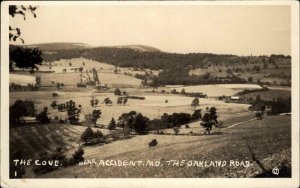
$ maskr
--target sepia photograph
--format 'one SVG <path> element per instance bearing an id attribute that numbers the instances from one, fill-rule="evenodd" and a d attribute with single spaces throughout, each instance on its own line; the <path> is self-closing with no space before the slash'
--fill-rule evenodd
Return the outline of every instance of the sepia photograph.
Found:
<path id="1" fill-rule="evenodd" d="M 38 181 L 47 182 L 54 187 L 58 185 L 88 187 L 119 187 L 133 185 L 141 187 L 173 185 L 175 187 L 224 186 L 226 181 L 232 181 L 232 185 L 253 186 L 256 181 L 258 187 L 299 187 L 299 2 L 293 1 L 197 2 L 193 1 L 153 2 L 138 1 L 116 2 L 42 2 L 1 2 L 1 187 L 40 187 Z"/>

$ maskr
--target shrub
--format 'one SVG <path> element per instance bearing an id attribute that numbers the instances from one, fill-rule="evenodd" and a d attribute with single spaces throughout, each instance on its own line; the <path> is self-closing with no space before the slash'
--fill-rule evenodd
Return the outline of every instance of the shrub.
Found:
<path id="1" fill-rule="evenodd" d="M 222 121 L 218 121 L 218 124 L 217 122 L 216 127 L 220 128 L 223 127 L 224 122 Z"/>
<path id="2" fill-rule="evenodd" d="M 263 112 L 259 111 L 260 112 L 256 112 L 255 115 L 255 116 L 257 120 L 262 119 L 263 115 Z"/>
<path id="3" fill-rule="evenodd" d="M 214 107 L 208 108 L 207 106 L 207 111 L 202 118 L 202 121 L 201 126 L 205 128 L 208 134 L 210 134 L 213 124 L 215 127 L 218 123 L 217 118 L 218 118 L 217 113 L 217 109 Z"/>
<path id="4" fill-rule="evenodd" d="M 114 91 L 114 94 L 117 95 L 121 95 L 121 90 L 118 88 L 117 87 Z"/>
<path id="5" fill-rule="evenodd" d="M 179 132 L 179 128 L 178 127 L 174 127 L 173 130 L 176 136 Z"/>
<path id="6" fill-rule="evenodd" d="M 105 98 L 104 101 L 104 102 L 106 105 L 110 104 L 111 106 L 112 102 L 109 98 Z"/>
<path id="7" fill-rule="evenodd" d="M 185 124 L 185 128 L 189 128 L 191 127 L 187 124 L 186 126 Z"/>
<path id="8" fill-rule="evenodd" d="M 9 111 L 9 115 L 10 123 L 13 124 L 21 124 L 21 117 L 24 116 L 34 116 L 36 112 L 35 108 L 34 107 L 34 103 L 31 101 L 27 101 L 17 100 L 11 107 L 10 105 Z"/>
<path id="9" fill-rule="evenodd" d="M 150 147 L 156 146 L 158 143 L 156 139 L 154 139 L 150 142 L 149 142 L 148 146 L 149 144 L 149 148 Z"/>
<path id="10" fill-rule="evenodd" d="M 111 132 L 110 136 L 111 136 L 113 140 L 117 140 L 120 139 L 121 136 L 120 131 L 121 130 L 115 130 Z"/>
<path id="11" fill-rule="evenodd" d="M 54 109 L 57 108 L 57 101 L 53 101 L 50 106 Z"/>
<path id="12" fill-rule="evenodd" d="M 70 122 L 70 124 L 74 124 L 74 125 L 78 124 L 79 119 L 79 115 L 81 111 L 81 110 L 77 108 L 75 102 L 71 100 L 66 103 L 66 104 L 68 119 Z"/>
<path id="13" fill-rule="evenodd" d="M 36 116 L 36 119 L 42 123 L 43 124 L 51 123 L 50 122 L 50 120 L 47 115 L 48 108 L 46 107 L 44 107 L 44 110 Z"/>
<path id="14" fill-rule="evenodd" d="M 52 93 L 52 97 L 55 97 L 53 98 L 58 97 L 58 94 L 56 93 Z"/>
<path id="15" fill-rule="evenodd" d="M 75 153 L 71 156 L 73 157 L 69 160 L 69 164 L 72 165 L 78 164 L 80 162 L 84 160 L 83 153 L 84 155 L 84 150 L 81 148 L 79 148 L 79 149 L 75 151 Z"/>
<path id="16" fill-rule="evenodd" d="M 97 130 L 96 133 L 95 131 L 93 137 L 96 138 L 102 138 L 103 137 L 103 133 L 101 131 Z"/>
<path id="17" fill-rule="evenodd" d="M 196 109 L 192 115 L 192 120 L 196 121 L 202 118 L 201 109 L 198 109 L 197 111 Z"/>
<path id="18" fill-rule="evenodd" d="M 87 127 L 89 128 L 85 128 L 87 129 L 82 133 L 81 137 L 81 141 L 85 143 L 86 143 L 92 139 L 94 138 L 94 131 L 90 128 L 92 127 Z"/>
<path id="19" fill-rule="evenodd" d="M 116 127 L 116 122 L 114 118 L 112 118 L 108 126 L 108 129 L 111 131 L 115 129 Z"/>
<path id="20" fill-rule="evenodd" d="M 102 114 L 101 110 L 93 110 L 92 115 L 92 119 L 91 120 L 94 124 L 95 126 L 97 121 L 101 116 L 101 112 Z"/>

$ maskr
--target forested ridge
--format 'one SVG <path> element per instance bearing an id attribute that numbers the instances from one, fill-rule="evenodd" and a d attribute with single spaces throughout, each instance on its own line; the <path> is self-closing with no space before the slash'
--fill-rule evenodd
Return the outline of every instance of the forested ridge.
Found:
<path id="1" fill-rule="evenodd" d="M 190 75 L 188 71 L 199 68 L 204 69 L 213 66 L 219 66 L 234 67 L 242 64 L 247 65 L 253 58 L 249 56 L 240 56 L 228 54 L 195 53 L 190 53 L 184 54 L 163 52 L 158 50 L 154 51 L 140 50 L 128 47 L 104 47 L 86 48 L 78 47 L 80 48 L 63 49 L 59 48 L 56 50 L 43 50 L 42 56 L 43 60 L 47 62 L 61 60 L 59 59 L 85 58 L 114 65 L 118 67 L 131 67 L 143 69 L 161 70 L 158 76 L 151 75 L 144 79 L 147 84 L 153 86 L 172 84 L 181 84 L 185 85 L 206 84 L 231 83 L 244 83 L 248 81 L 233 74 L 227 75 L 226 77 L 222 77 L 210 74 L 200 75 Z M 263 56 L 255 57 L 257 62 L 262 64 L 270 62 L 271 57 L 278 58 L 277 54 L 272 56 Z M 282 58 L 290 58 L 290 57 L 282 55 L 278 55 Z"/>

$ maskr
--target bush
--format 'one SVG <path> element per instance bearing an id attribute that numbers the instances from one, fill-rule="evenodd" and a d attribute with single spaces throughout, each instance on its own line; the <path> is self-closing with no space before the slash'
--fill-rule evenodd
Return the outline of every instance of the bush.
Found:
<path id="1" fill-rule="evenodd" d="M 115 130 L 111 132 L 110 136 L 111 136 L 113 140 L 117 140 L 121 138 L 120 130 Z"/>
<path id="2" fill-rule="evenodd" d="M 94 124 L 95 126 L 97 122 L 97 121 L 101 116 L 101 112 L 102 114 L 101 110 L 93 110 L 92 115 L 92 119 L 91 119 Z"/>
<path id="3" fill-rule="evenodd" d="M 84 150 L 81 148 L 79 148 L 79 149 L 75 151 L 75 153 L 71 156 L 73 157 L 69 160 L 69 164 L 72 165 L 78 164 L 80 162 L 84 160 L 83 153 L 84 155 Z"/>
<path id="4" fill-rule="evenodd" d="M 111 131 L 115 129 L 116 127 L 116 120 L 115 122 L 114 118 L 112 118 L 108 126 L 108 129 Z"/>
<path id="5" fill-rule="evenodd" d="M 189 128 L 191 127 L 187 124 L 186 126 L 185 124 L 185 128 Z"/>
<path id="6" fill-rule="evenodd" d="M 92 127 L 88 127 L 82 134 L 81 137 L 81 141 L 84 142 L 85 145 L 90 145 L 99 143 L 103 141 L 103 139 L 102 139 L 104 136 L 102 132 L 98 130 L 94 132 L 91 128 Z"/>
<path id="7" fill-rule="evenodd" d="M 75 102 L 71 100 L 65 103 L 67 104 L 65 105 L 67 109 L 68 120 L 70 121 L 70 124 L 77 125 L 79 120 L 79 115 L 81 111 L 81 110 L 77 108 Z"/>
<path id="8" fill-rule="evenodd" d="M 196 121 L 202 118 L 201 109 L 198 109 L 197 111 L 196 109 L 192 115 L 192 120 L 195 121 Z"/>
<path id="9" fill-rule="evenodd" d="M 173 130 L 176 136 L 179 132 L 179 128 L 178 127 L 174 127 Z"/>
<path id="10" fill-rule="evenodd" d="M 34 103 L 31 101 L 26 101 L 18 100 L 11 106 L 10 106 L 9 110 L 9 114 L 10 124 L 16 124 L 20 125 L 21 123 L 21 117 L 24 116 L 35 116 L 36 112 L 35 108 L 34 107 Z"/>
<path id="11" fill-rule="evenodd" d="M 58 94 L 56 93 L 52 93 L 52 97 L 58 97 Z"/>
<path id="12" fill-rule="evenodd" d="M 147 117 L 142 115 L 141 113 L 137 113 L 136 111 L 131 111 L 128 113 L 123 113 L 118 119 L 118 123 L 116 124 L 120 127 L 125 128 L 123 127 L 128 127 L 129 131 L 132 129 L 134 129 L 136 133 L 138 133 L 143 134 L 148 132 L 148 125 L 150 121 Z"/>
<path id="13" fill-rule="evenodd" d="M 90 127 L 86 128 L 86 130 L 82 133 L 81 137 L 81 141 L 85 143 L 86 143 L 94 138 L 94 131 L 90 128 L 92 127 Z"/>
<path id="14" fill-rule="evenodd" d="M 213 124 L 215 127 L 218 123 L 217 118 L 218 118 L 217 113 L 217 109 L 214 107 L 208 108 L 207 106 L 207 111 L 202 118 L 202 123 L 200 125 L 205 128 L 208 134 L 210 134 Z"/>
<path id="15" fill-rule="evenodd" d="M 44 107 L 44 110 L 36 116 L 36 120 L 42 123 L 43 124 L 51 123 L 50 122 L 50 120 L 47 115 L 48 108 L 46 107 Z"/>
<path id="16" fill-rule="evenodd" d="M 93 137 L 97 139 L 98 138 L 102 138 L 103 137 L 103 133 L 101 131 L 97 130 L 96 133 L 95 131 Z"/>
<path id="17" fill-rule="evenodd" d="M 154 139 L 150 142 L 149 142 L 148 146 L 149 144 L 149 148 L 150 147 L 156 146 L 158 143 L 156 139 Z"/>
<path id="18" fill-rule="evenodd" d="M 50 106 L 54 109 L 57 108 L 57 101 L 53 101 Z"/>
<path id="19" fill-rule="evenodd" d="M 118 88 L 117 87 L 114 91 L 114 94 L 117 95 L 121 95 L 121 90 Z"/>
<path id="20" fill-rule="evenodd" d="M 130 138 L 129 137 L 130 133 L 130 129 L 129 127 L 124 127 L 121 131 L 120 129 L 116 130 L 113 130 L 110 135 L 113 140 L 124 139 Z"/>
<path id="21" fill-rule="evenodd" d="M 257 120 L 262 119 L 263 115 L 263 112 L 259 111 L 260 112 L 256 112 L 255 115 L 255 116 Z"/>

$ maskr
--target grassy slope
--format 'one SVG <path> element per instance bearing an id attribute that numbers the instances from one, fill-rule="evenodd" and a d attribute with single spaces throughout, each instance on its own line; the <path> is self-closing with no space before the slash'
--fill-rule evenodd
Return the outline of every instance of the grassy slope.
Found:
<path id="1" fill-rule="evenodd" d="M 289 90 L 270 89 L 269 91 L 257 92 L 250 93 L 242 95 L 239 96 L 242 97 L 248 98 L 252 97 L 254 100 L 258 95 L 263 100 L 272 100 L 273 98 L 277 99 L 278 98 L 289 99 L 287 98 L 291 97 L 291 91 Z"/>
<path id="2" fill-rule="evenodd" d="M 10 148 L 14 151 L 21 149 L 28 158 L 33 157 L 31 158 L 37 157 L 38 154 L 42 152 L 53 152 L 57 147 L 61 147 L 65 149 L 71 150 L 77 147 L 79 142 L 81 133 L 87 128 L 83 126 L 68 125 L 64 124 L 59 124 L 51 123 L 53 124 L 42 125 L 36 124 L 38 125 L 24 125 L 20 127 L 10 128 Z"/>
<path id="3" fill-rule="evenodd" d="M 259 159 L 267 158 L 284 150 L 289 150 L 291 146 L 291 129 L 289 116 L 271 116 L 266 119 L 259 121 L 254 121 L 243 124 L 227 130 L 221 135 L 202 136 L 198 137 L 180 136 L 147 135 L 133 138 L 128 140 L 115 142 L 110 144 L 98 147 L 85 147 L 86 159 L 110 159 L 143 160 L 159 160 L 165 165 L 164 161 L 173 159 L 180 160 L 236 160 L 249 160 L 253 162 L 246 144 L 248 143 Z M 177 167 L 164 165 L 159 167 L 113 167 L 91 166 L 76 166 L 63 169 L 44 175 L 43 177 L 55 178 L 66 177 L 98 177 L 168 177 L 222 177 L 229 173 L 238 172 L 244 169 L 240 167 L 235 168 L 227 166 L 222 168 Z M 158 139 L 159 145 L 153 148 L 147 148 L 147 143 L 154 138 Z M 272 163 L 279 163 L 275 158 Z M 245 173 L 240 176 L 247 176 Z M 260 169 L 252 169 L 256 171 Z"/>

